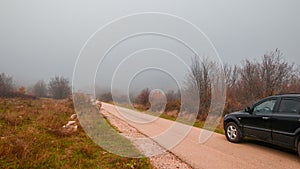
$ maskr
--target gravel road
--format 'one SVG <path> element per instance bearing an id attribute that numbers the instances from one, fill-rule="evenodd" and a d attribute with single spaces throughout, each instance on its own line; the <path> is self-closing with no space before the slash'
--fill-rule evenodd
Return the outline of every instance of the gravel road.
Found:
<path id="1" fill-rule="evenodd" d="M 160 152 L 160 154 L 155 156 L 150 156 L 149 158 L 151 163 L 154 168 L 161 169 L 177 169 L 175 168 L 184 169 L 191 169 L 192 167 L 188 164 L 183 161 L 172 153 L 168 151 L 159 145 L 155 142 L 150 140 L 147 143 L 148 146 L 145 149 L 145 146 L 141 146 L 144 144 L 140 144 L 135 140 L 131 140 L 141 152 L 143 152 L 146 156 L 148 151 L 152 151 L 147 148 L 150 148 Z M 146 136 L 130 125 L 116 116 L 115 116 L 103 109 L 101 109 L 101 113 L 110 121 L 111 125 L 115 126 L 122 135 L 130 139 L 135 137 L 136 138 L 141 138 L 146 137 Z"/>
<path id="2" fill-rule="evenodd" d="M 274 148 L 253 142 L 246 142 L 239 144 L 230 143 L 226 139 L 224 135 L 215 133 L 204 143 L 199 144 L 199 135 L 203 130 L 198 128 L 192 127 L 189 133 L 175 146 L 170 149 L 170 155 L 174 156 L 168 159 L 174 158 L 183 164 L 188 163 L 184 167 L 179 165 L 170 167 L 168 168 L 182 168 L 186 167 L 210 169 L 220 168 L 225 169 L 232 169 L 236 168 L 241 169 L 258 169 L 262 168 L 267 169 L 300 169 L 300 161 L 296 153 L 281 150 L 283 149 Z M 118 111 L 115 106 L 104 103 L 102 107 L 106 113 L 110 114 L 118 118 L 125 124 L 131 127 L 131 130 L 136 130 L 143 135 L 149 137 L 154 138 L 155 142 L 159 144 L 159 147 L 165 147 L 169 148 L 166 142 L 172 141 L 173 136 L 180 134 L 180 130 L 168 135 L 170 137 L 163 139 L 155 139 L 160 134 L 170 130 L 170 126 L 174 125 L 175 122 L 164 119 L 158 118 L 131 110 L 122 108 L 118 108 Z M 163 158 L 158 157 L 156 160 L 162 165 L 164 164 Z M 139 123 L 138 120 L 147 121 L 147 123 Z M 165 167 L 157 165 L 156 168 L 163 168 Z"/>

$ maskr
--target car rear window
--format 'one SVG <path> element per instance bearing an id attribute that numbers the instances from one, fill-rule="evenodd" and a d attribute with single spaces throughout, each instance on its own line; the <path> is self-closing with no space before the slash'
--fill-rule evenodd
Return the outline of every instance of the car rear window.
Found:
<path id="1" fill-rule="evenodd" d="M 279 113 L 294 114 L 299 114 L 300 110 L 300 102 L 299 100 L 289 99 L 282 99 L 280 103 L 279 109 L 278 111 Z"/>

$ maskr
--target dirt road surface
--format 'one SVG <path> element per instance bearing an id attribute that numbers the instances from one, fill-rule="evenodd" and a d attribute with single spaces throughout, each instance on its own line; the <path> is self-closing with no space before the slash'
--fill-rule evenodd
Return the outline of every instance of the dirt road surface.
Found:
<path id="1" fill-rule="evenodd" d="M 181 159 L 195 168 L 212 169 L 220 168 L 225 169 L 262 169 L 260 168 L 269 169 L 300 169 L 300 159 L 295 153 L 276 148 L 274 148 L 253 142 L 246 142 L 238 144 L 231 143 L 227 141 L 224 135 L 215 133 L 204 143 L 199 143 L 199 136 L 203 129 L 192 127 L 190 131 L 177 145 L 169 150 Z M 174 138 L 178 138 L 174 135 L 185 134 L 180 132 L 181 124 L 179 124 L 176 130 L 170 130 L 170 127 L 176 122 L 137 112 L 136 111 L 118 107 L 105 103 L 103 103 L 103 108 L 112 114 L 127 122 L 129 124 L 144 134 L 152 138 L 154 138 L 159 135 L 167 132 L 166 136 L 155 140 L 159 144 L 164 147 L 169 148 L 167 143 L 172 142 Z"/>

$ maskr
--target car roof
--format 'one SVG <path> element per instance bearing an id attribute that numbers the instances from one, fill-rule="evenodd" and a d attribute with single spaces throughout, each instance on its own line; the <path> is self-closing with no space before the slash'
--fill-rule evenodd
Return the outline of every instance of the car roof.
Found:
<path id="1" fill-rule="evenodd" d="M 283 94 L 275 95 L 275 97 L 295 97 L 300 98 L 300 93 L 290 93 L 288 94 Z M 271 97 L 272 97 L 272 96 L 271 95 Z M 273 95 L 273 97 L 274 97 L 274 96 Z"/>

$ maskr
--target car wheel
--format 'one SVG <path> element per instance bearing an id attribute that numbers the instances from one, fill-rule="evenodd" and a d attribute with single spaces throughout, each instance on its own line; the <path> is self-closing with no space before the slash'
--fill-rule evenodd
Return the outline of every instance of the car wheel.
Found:
<path id="1" fill-rule="evenodd" d="M 228 141 L 236 143 L 239 142 L 241 142 L 242 138 L 242 137 L 239 127 L 235 124 L 237 123 L 231 122 L 230 122 L 226 125 L 225 130 L 225 134 Z"/>

